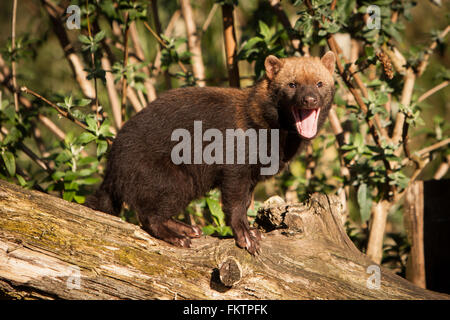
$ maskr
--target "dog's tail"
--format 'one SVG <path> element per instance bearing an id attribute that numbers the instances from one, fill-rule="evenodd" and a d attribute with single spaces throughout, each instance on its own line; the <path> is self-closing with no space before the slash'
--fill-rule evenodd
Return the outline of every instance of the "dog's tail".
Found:
<path id="1" fill-rule="evenodd" d="M 86 206 L 90 208 L 117 216 L 119 215 L 122 207 L 122 202 L 114 196 L 114 192 L 109 191 L 110 188 L 106 188 L 105 180 L 98 190 L 92 195 L 88 196 L 84 204 Z"/>

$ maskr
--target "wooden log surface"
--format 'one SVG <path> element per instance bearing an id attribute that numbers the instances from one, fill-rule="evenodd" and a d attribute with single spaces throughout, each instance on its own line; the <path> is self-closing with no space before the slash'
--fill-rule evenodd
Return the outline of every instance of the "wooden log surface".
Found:
<path id="1" fill-rule="evenodd" d="M 341 205 L 336 197 L 314 194 L 308 202 L 303 204 L 286 204 L 281 201 L 269 201 L 260 213 L 258 224 L 270 232 L 263 234 L 261 254 L 255 257 L 236 247 L 233 239 L 223 239 L 207 236 L 194 240 L 191 249 L 177 248 L 151 237 L 138 226 L 127 223 L 118 218 L 38 192 L 27 190 L 0 180 L 0 297 L 56 299 L 449 299 L 449 296 L 422 289 L 384 268 L 380 268 L 380 277 L 375 279 L 378 266 L 357 250 L 346 234 L 342 225 Z"/>

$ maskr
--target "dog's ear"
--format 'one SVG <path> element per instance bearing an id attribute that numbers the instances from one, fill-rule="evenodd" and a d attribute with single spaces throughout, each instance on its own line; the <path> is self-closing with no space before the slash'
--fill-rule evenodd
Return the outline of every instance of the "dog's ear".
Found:
<path id="1" fill-rule="evenodd" d="M 276 75 L 280 70 L 282 66 L 282 62 L 276 57 L 272 55 L 270 55 L 266 57 L 264 65 L 265 65 L 266 75 L 269 80 L 273 80 Z"/>
<path id="2" fill-rule="evenodd" d="M 323 55 L 321 59 L 322 64 L 328 69 L 331 74 L 335 73 L 334 72 L 336 62 L 336 58 L 334 53 L 331 51 L 329 51 Z"/>

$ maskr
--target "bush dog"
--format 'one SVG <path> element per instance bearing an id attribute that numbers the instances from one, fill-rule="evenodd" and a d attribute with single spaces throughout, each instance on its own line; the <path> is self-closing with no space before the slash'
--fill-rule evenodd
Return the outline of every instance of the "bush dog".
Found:
<path id="1" fill-rule="evenodd" d="M 300 57 L 280 58 L 270 55 L 265 60 L 265 77 L 253 86 L 245 89 L 204 87 L 181 88 L 168 91 L 131 118 L 120 130 L 110 150 L 104 180 L 99 189 L 85 202 L 88 207 L 118 216 L 124 201 L 136 212 L 143 228 L 151 235 L 177 246 L 190 247 L 191 238 L 202 236 L 201 228 L 172 219 L 174 215 L 181 213 L 192 200 L 200 197 L 213 188 L 220 188 L 223 209 L 237 245 L 253 254 L 259 253 L 261 237 L 258 230 L 250 228 L 247 213 L 256 183 L 271 176 L 261 174 L 262 163 L 195 163 L 195 150 L 186 157 L 194 157 L 194 164 L 175 163 L 171 157 L 177 142 L 172 140 L 173 131 L 180 128 L 193 134 L 195 121 L 200 121 L 203 129 L 213 129 L 224 134 L 227 129 L 278 130 L 277 169 L 282 170 L 291 159 L 300 152 L 309 141 L 314 138 L 325 121 L 334 97 L 334 79 L 335 55 L 330 51 L 321 57 Z M 265 150 L 271 150 L 272 140 Z"/>

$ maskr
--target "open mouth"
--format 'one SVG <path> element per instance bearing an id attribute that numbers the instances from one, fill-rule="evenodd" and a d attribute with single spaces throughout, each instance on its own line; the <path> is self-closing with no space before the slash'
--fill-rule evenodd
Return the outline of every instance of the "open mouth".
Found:
<path id="1" fill-rule="evenodd" d="M 317 133 L 318 120 L 320 112 L 320 108 L 312 109 L 299 109 L 293 106 L 292 111 L 294 116 L 296 128 L 300 136 L 307 139 L 312 139 Z"/>

